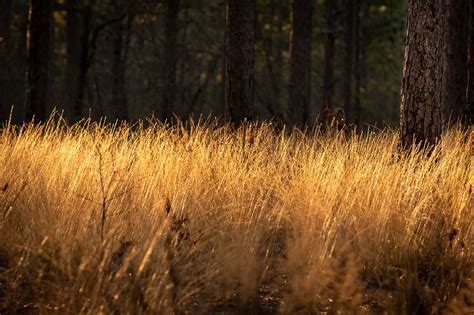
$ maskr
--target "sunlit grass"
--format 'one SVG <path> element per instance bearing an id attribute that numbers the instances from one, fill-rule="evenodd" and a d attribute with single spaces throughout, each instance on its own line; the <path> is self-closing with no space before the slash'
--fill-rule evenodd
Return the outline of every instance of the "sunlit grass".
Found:
<path id="1" fill-rule="evenodd" d="M 368 134 L 325 136 L 317 133 L 279 132 L 269 124 L 248 125 L 235 131 L 212 122 L 166 126 L 152 121 L 149 126 L 116 126 L 86 122 L 70 127 L 51 122 L 42 126 L 5 127 L 0 134 L 0 295 L 0 312 L 133 313 L 313 313 L 338 310 L 342 313 L 381 311 L 408 313 L 427 311 L 469 311 L 473 301 L 472 271 L 473 267 L 472 135 L 458 130 L 449 131 L 430 154 L 420 149 L 399 153 L 397 132 L 389 130 Z"/>

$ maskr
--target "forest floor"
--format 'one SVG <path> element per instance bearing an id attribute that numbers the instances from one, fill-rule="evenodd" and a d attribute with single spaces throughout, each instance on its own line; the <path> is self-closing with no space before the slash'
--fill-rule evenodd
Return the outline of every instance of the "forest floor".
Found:
<path id="1" fill-rule="evenodd" d="M 258 314 L 381 313 L 396 314 L 431 313 L 473 314 L 474 310 L 473 157 L 471 133 L 455 130 L 447 131 L 437 146 L 429 151 L 422 148 L 399 151 L 397 131 L 386 130 L 356 134 L 305 132 L 278 132 L 269 123 L 247 125 L 236 130 L 210 122 L 166 126 L 152 122 L 150 126 L 105 125 L 85 121 L 70 127 L 54 121 L 44 125 L 7 126 L 0 131 L 0 289 L 0 314 L 31 313 L 104 314 Z"/>

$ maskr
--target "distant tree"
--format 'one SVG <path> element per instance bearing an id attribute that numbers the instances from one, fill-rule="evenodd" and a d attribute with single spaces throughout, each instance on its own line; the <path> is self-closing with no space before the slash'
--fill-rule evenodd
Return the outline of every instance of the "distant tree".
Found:
<path id="1" fill-rule="evenodd" d="M 468 77 L 466 91 L 466 97 L 465 122 L 468 124 L 473 124 L 474 108 L 474 2 L 470 0 L 469 17 L 469 42 L 468 65 Z"/>
<path id="2" fill-rule="evenodd" d="M 50 70 L 49 70 L 51 46 L 52 42 L 51 38 L 52 34 L 52 14 L 53 0 L 31 0 L 30 4 L 29 35 L 27 65 L 25 105 L 26 109 L 26 119 L 31 120 L 34 116 L 36 121 L 44 121 L 51 87 L 50 80 Z"/>
<path id="3" fill-rule="evenodd" d="M 259 41 L 262 41 L 263 58 L 262 63 L 261 74 L 257 71 L 256 76 L 262 75 L 257 81 L 260 82 L 259 87 L 262 91 L 258 92 L 256 101 L 264 106 L 265 110 L 270 116 L 280 122 L 284 121 L 284 108 L 286 109 L 287 104 L 283 104 L 283 96 L 288 88 L 287 83 L 283 78 L 284 74 L 283 68 L 285 63 L 281 53 L 289 48 L 288 41 L 288 37 L 282 29 L 289 19 L 289 13 L 288 6 L 292 4 L 285 1 L 271 0 L 268 6 L 262 6 L 258 13 L 260 27 L 257 28 L 256 32 L 257 42 L 255 47 L 259 47 Z M 258 56 L 258 49 L 256 53 Z"/>
<path id="4" fill-rule="evenodd" d="M 79 81 L 81 69 L 81 58 L 83 47 L 81 37 L 83 28 L 81 16 L 84 9 L 82 1 L 74 0 L 65 0 L 64 5 L 66 13 L 66 62 L 64 84 L 63 90 L 64 94 L 63 106 L 65 107 L 66 115 L 69 118 L 75 119 L 74 115 L 76 104 L 79 98 Z M 81 113 L 76 113 L 78 117 Z"/>
<path id="5" fill-rule="evenodd" d="M 178 17 L 180 9 L 180 0 L 167 0 L 167 9 L 165 31 L 165 42 L 163 64 L 163 97 L 161 105 L 162 119 L 170 118 L 173 112 L 176 112 L 176 96 L 177 92 L 176 85 L 176 80 L 178 56 L 178 44 L 177 42 L 179 30 Z"/>
<path id="6" fill-rule="evenodd" d="M 362 8 L 364 4 L 362 0 L 356 0 L 354 12 L 354 55 L 354 70 L 354 95 L 353 120 L 356 124 L 360 123 L 362 111 L 361 102 L 362 74 L 362 60 L 361 62 L 362 54 L 362 35 L 361 18 Z"/>
<path id="7" fill-rule="evenodd" d="M 311 51 L 312 29 L 312 7 L 311 0 L 292 0 L 292 26 L 290 44 L 290 70 L 289 79 L 288 112 L 288 116 L 292 124 L 303 126 L 309 121 L 311 112 Z"/>
<path id="8" fill-rule="evenodd" d="M 325 104 L 329 107 L 334 106 L 334 88 L 335 84 L 334 75 L 334 62 L 336 50 L 336 30 L 337 26 L 336 13 L 336 1 L 332 0 L 325 0 L 325 17 L 326 37 L 324 51 L 324 61 L 323 84 L 323 100 Z"/>
<path id="9" fill-rule="evenodd" d="M 369 37 L 370 27 L 368 22 L 370 18 L 370 12 L 371 0 L 365 0 L 362 6 L 361 14 L 360 31 L 359 37 L 360 45 L 360 54 L 358 59 L 360 64 L 359 66 L 360 76 L 360 88 L 359 93 L 363 96 L 367 96 L 368 74 L 368 53 L 370 41 Z M 400 104 L 397 104 L 395 111 L 398 114 L 394 115 L 397 121 L 399 117 L 398 112 L 399 112 L 398 105 Z"/>
<path id="10" fill-rule="evenodd" d="M 12 0 L 0 0 L 0 75 L 0 123 L 8 118 L 10 111 L 11 104 L 10 93 L 10 77 L 9 70 L 11 65 L 9 63 L 9 54 L 11 46 L 10 44 L 11 40 L 11 28 L 12 6 Z"/>
<path id="11" fill-rule="evenodd" d="M 442 101 L 444 109 L 444 119 L 454 122 L 462 119 L 465 111 L 466 101 L 466 96 L 467 74 L 468 68 L 466 65 L 468 58 L 467 56 L 468 50 L 469 8 L 469 1 L 450 0 L 446 0 L 446 11 L 444 31 L 444 47 L 440 48 L 445 54 L 443 60 L 444 67 L 443 72 L 443 95 Z"/>
<path id="12" fill-rule="evenodd" d="M 121 120 L 126 120 L 128 117 L 127 98 L 125 78 L 125 65 L 128 54 L 128 50 L 130 35 L 130 30 L 133 19 L 133 11 L 132 2 L 129 0 L 117 0 L 112 3 L 112 9 L 114 17 L 116 17 L 117 21 L 111 25 L 111 45 L 112 43 L 111 57 L 112 91 L 109 107 L 111 111 L 111 118 Z"/>
<path id="13" fill-rule="evenodd" d="M 255 55 L 254 48 L 255 38 L 256 4 L 255 0 L 226 0 L 226 74 L 225 78 L 226 82 L 225 89 L 226 110 L 228 118 L 233 124 L 238 124 L 246 119 L 251 120 L 254 116 L 255 73 Z"/>
<path id="14" fill-rule="evenodd" d="M 344 108 L 346 118 L 352 120 L 354 112 L 353 109 L 352 91 L 353 87 L 353 82 L 352 78 L 353 74 L 353 50 L 354 28 L 354 0 L 345 0 L 345 12 L 344 35 L 344 53 L 342 89 L 343 96 Z"/>
<path id="15" fill-rule="evenodd" d="M 351 110 L 347 112 L 349 120 L 357 120 L 357 105 L 361 104 L 364 109 L 364 119 L 373 122 L 392 119 L 394 107 L 398 107 L 399 81 L 403 56 L 401 48 L 406 0 L 354 0 L 284 1 L 274 0 L 232 1 L 229 7 L 244 8 L 249 1 L 252 8 L 247 10 L 233 28 L 235 34 L 224 39 L 226 21 L 230 23 L 234 10 L 223 15 L 223 0 L 196 1 L 184 0 L 54 0 L 54 31 L 47 35 L 54 44 L 55 57 L 49 59 L 47 102 L 46 112 L 53 105 L 62 107 L 68 120 L 76 121 L 89 114 L 94 120 L 105 114 L 110 118 L 140 118 L 155 112 L 160 118 L 164 107 L 167 118 L 173 113 L 183 116 L 193 113 L 222 114 L 224 109 L 235 117 L 273 118 L 291 123 L 295 114 L 300 125 L 316 112 L 316 106 L 327 104 L 334 107 L 345 103 Z M 20 120 L 25 117 L 25 98 L 27 51 L 28 6 L 31 0 L 0 0 L 0 31 L 12 34 L 0 43 L 0 80 L 9 80 L 0 82 L 0 117 L 6 117 L 11 105 L 15 105 L 14 119 Z M 302 3 L 311 3 L 317 11 L 308 27 L 300 28 L 304 34 L 300 42 L 310 47 L 312 60 L 304 67 L 306 57 L 296 53 L 305 51 L 297 43 L 298 26 L 309 20 L 308 10 L 295 10 Z M 348 3 L 353 3 L 352 31 L 347 33 L 346 12 Z M 352 50 L 350 67 L 346 66 L 346 47 Z M 133 4 L 133 23 L 129 23 L 129 4 Z M 321 34 L 321 40 L 309 41 L 311 34 Z M 345 35 L 352 33 L 351 45 L 346 45 Z M 227 68 L 223 55 L 234 60 Z M 231 53 L 226 44 L 237 41 Z M 38 68 L 46 67 L 44 63 L 35 62 Z M 50 56 L 54 45 L 47 44 Z M 227 78 L 227 70 L 234 72 L 233 76 Z M 308 88 L 309 84 L 318 85 L 315 89 Z M 293 28 L 293 38 L 287 36 Z M 46 48 L 43 40 L 40 49 Z"/>
<path id="16" fill-rule="evenodd" d="M 416 142 L 427 142 L 433 145 L 441 135 L 443 124 L 442 91 L 443 59 L 443 4 L 441 0 L 409 0 L 408 7 L 407 33 L 405 44 L 405 58 L 401 94 L 401 117 L 400 122 L 401 142 L 404 147 L 409 146 Z"/>
<path id="17" fill-rule="evenodd" d="M 97 0 L 84 0 L 85 2 L 81 9 L 81 22 L 77 27 L 81 27 L 80 36 L 80 55 L 77 80 L 76 85 L 77 96 L 73 104 L 73 116 L 75 120 L 82 118 L 84 101 L 86 92 L 87 82 L 87 74 L 92 61 L 93 52 L 95 48 L 95 42 L 98 36 L 98 32 L 99 28 L 96 28 L 96 31 L 92 32 L 92 24 L 94 9 Z"/>

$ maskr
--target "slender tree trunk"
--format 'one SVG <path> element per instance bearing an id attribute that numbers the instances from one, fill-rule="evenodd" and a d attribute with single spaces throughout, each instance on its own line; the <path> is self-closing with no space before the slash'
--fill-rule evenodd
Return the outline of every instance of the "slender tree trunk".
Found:
<path id="1" fill-rule="evenodd" d="M 124 29 L 124 23 L 119 21 L 113 25 L 112 32 L 112 62 L 111 66 L 112 80 L 112 96 L 110 99 L 111 103 L 109 106 L 113 113 L 113 118 L 120 121 L 128 119 L 127 100 L 125 78 L 125 65 L 126 49 L 127 42 L 125 33 L 129 31 L 131 24 L 132 15 L 129 12 L 126 24 L 126 29 Z M 115 16 L 121 16 L 127 9 L 124 3 L 116 2 L 114 4 Z"/>
<path id="2" fill-rule="evenodd" d="M 354 0 L 345 0 L 345 22 L 344 55 L 343 83 L 343 96 L 344 108 L 345 116 L 347 120 L 352 120 L 354 115 L 352 100 L 352 94 L 353 56 L 353 48 L 354 16 Z"/>
<path id="3" fill-rule="evenodd" d="M 468 65 L 468 79 L 466 91 L 467 101 L 466 99 L 465 118 L 467 124 L 473 124 L 474 108 L 474 1 L 470 1 L 469 18 L 469 42 Z"/>
<path id="4" fill-rule="evenodd" d="M 9 118 L 12 102 L 10 92 L 10 77 L 9 56 L 11 37 L 11 27 L 12 5 L 12 0 L 0 0 L 0 9 L 1 7 L 0 16 L 0 124 Z"/>
<path id="5" fill-rule="evenodd" d="M 26 119 L 30 120 L 34 117 L 37 122 L 45 120 L 46 109 L 49 101 L 48 98 L 50 87 L 50 73 L 48 67 L 50 60 L 49 60 L 51 40 L 52 4 L 52 0 L 31 0 L 30 7 L 29 32 L 28 55 L 27 59 L 26 90 L 25 102 L 26 112 Z"/>
<path id="6" fill-rule="evenodd" d="M 312 16 L 312 7 L 311 0 L 292 0 L 292 27 L 290 43 L 290 69 L 289 82 L 288 117 L 291 123 L 296 125 L 303 126 L 309 121 L 311 112 L 311 54 Z"/>
<path id="7" fill-rule="evenodd" d="M 360 46 L 360 74 L 361 86 L 362 92 L 366 92 L 367 88 L 368 80 L 368 71 L 367 60 L 368 56 L 369 36 L 369 26 L 367 22 L 369 18 L 370 1 L 366 0 L 363 7 L 362 18 L 361 23 Z"/>
<path id="8" fill-rule="evenodd" d="M 49 25 L 50 29 L 49 34 L 50 34 L 49 38 L 48 53 L 48 62 L 47 66 L 48 72 L 48 82 L 47 99 L 45 115 L 45 119 L 47 119 L 54 109 L 59 109 L 55 107 L 58 104 L 53 103 L 56 97 L 54 87 L 55 86 L 56 64 L 54 63 L 55 57 L 55 24 L 56 22 L 53 15 L 54 5 L 56 2 L 56 0 L 52 0 L 52 9 L 50 17 L 50 21 Z"/>
<path id="9" fill-rule="evenodd" d="M 269 100 L 266 102 L 268 110 L 272 116 L 280 118 L 280 108 L 281 92 L 280 88 L 281 76 L 281 72 L 274 69 L 278 68 L 281 60 L 281 52 L 275 44 L 274 38 L 275 34 L 279 34 L 281 29 L 281 19 L 283 18 L 276 13 L 278 6 L 275 0 L 271 0 L 270 5 L 270 13 L 266 22 L 267 23 L 272 26 L 270 34 L 264 38 L 265 52 L 265 63 L 268 74 L 268 77 L 270 85 L 270 90 L 266 97 Z"/>
<path id="10" fill-rule="evenodd" d="M 366 0 L 363 4 L 362 16 L 360 28 L 361 31 L 360 38 L 360 91 L 362 99 L 367 96 L 368 80 L 368 57 L 369 35 L 369 27 L 367 21 L 369 20 L 369 16 L 370 0 Z M 399 114 L 399 110 L 397 105 L 395 109 L 396 114 L 394 116 L 396 120 L 398 120 Z"/>
<path id="11" fill-rule="evenodd" d="M 66 14 L 66 64 L 64 84 L 64 105 L 67 117 L 72 119 L 76 118 L 73 116 L 75 105 L 79 97 L 78 92 L 78 82 L 81 69 L 81 56 L 82 52 L 81 33 L 82 27 L 81 22 L 81 9 L 83 8 L 79 1 L 75 0 L 65 0 Z"/>
<path id="12" fill-rule="evenodd" d="M 176 111 L 176 77 L 177 71 L 178 51 L 177 42 L 179 29 L 178 22 L 178 16 L 180 9 L 180 4 L 181 0 L 167 0 L 168 8 L 167 6 L 166 28 L 165 49 L 163 63 L 164 61 L 163 67 L 164 79 L 163 86 L 164 88 L 161 108 L 161 119 L 167 119 L 171 118 L 172 113 Z"/>
<path id="13" fill-rule="evenodd" d="M 115 27 L 112 30 L 112 44 L 113 48 L 112 53 L 112 62 L 111 66 L 112 80 L 112 96 L 110 99 L 111 103 L 109 106 L 113 113 L 114 119 L 122 120 L 126 119 L 127 115 L 125 92 L 124 90 L 125 88 L 123 72 L 122 53 L 123 40 L 123 36 L 122 23 L 117 23 Z"/>
<path id="14" fill-rule="evenodd" d="M 221 108 L 225 108 L 224 112 L 226 116 L 227 114 L 226 95 L 227 73 L 227 58 L 228 60 L 227 53 L 227 31 L 225 31 L 223 42 L 222 49 L 221 72 L 221 83 L 220 85 L 221 89 L 220 94 Z"/>
<path id="15" fill-rule="evenodd" d="M 183 19 L 182 26 L 179 54 L 180 55 L 179 66 L 179 71 L 178 90 L 182 90 L 185 85 L 186 79 L 186 65 L 188 64 L 187 47 L 188 31 L 188 27 L 190 23 L 189 18 L 189 0 L 182 0 Z M 186 93 L 182 92 L 179 98 L 180 110 L 179 114 L 182 116 L 187 116 L 191 114 L 191 109 L 194 105 L 189 103 Z"/>
<path id="16" fill-rule="evenodd" d="M 356 0 L 356 8 L 354 11 L 355 24 L 354 53 L 354 77 L 355 81 L 354 102 L 354 106 L 353 119 L 356 124 L 360 124 L 362 111 L 361 104 L 361 35 L 361 23 L 360 16 L 361 2 L 360 0 Z"/>
<path id="17" fill-rule="evenodd" d="M 255 74 L 255 59 L 254 54 L 256 11 L 256 0 L 227 0 L 226 5 L 226 81 L 225 90 L 226 110 L 228 118 L 233 124 L 237 125 L 244 121 L 253 119 L 254 114 Z"/>
<path id="18" fill-rule="evenodd" d="M 324 56 L 324 62 L 323 85 L 323 99 L 325 106 L 329 108 L 335 104 L 333 104 L 334 90 L 335 81 L 334 78 L 334 59 L 336 51 L 336 28 L 337 24 L 336 17 L 336 2 L 333 0 L 325 0 L 325 11 L 326 27 L 327 29 Z"/>
<path id="19" fill-rule="evenodd" d="M 26 95 L 25 91 L 26 83 L 26 76 L 28 49 L 28 38 L 29 16 L 29 1 L 24 1 L 19 8 L 20 10 L 18 17 L 19 29 L 18 29 L 20 36 L 17 41 L 17 45 L 12 61 L 17 68 L 15 72 L 22 75 L 16 78 L 16 86 L 11 86 L 10 95 L 13 104 L 12 121 L 15 123 L 19 124 L 24 122 L 26 115 L 25 99 Z"/>
<path id="20" fill-rule="evenodd" d="M 287 104 L 283 102 L 286 91 L 287 93 L 286 84 L 283 77 L 284 72 L 285 62 L 283 58 L 283 51 L 287 49 L 288 46 L 286 44 L 282 39 L 282 34 L 280 33 L 289 17 L 286 3 L 279 1 L 275 1 L 275 6 L 278 2 L 278 10 L 275 12 L 278 16 L 278 21 L 276 24 L 277 31 L 276 33 L 277 37 L 274 43 L 276 47 L 276 51 L 275 58 L 273 66 L 275 75 L 274 79 L 275 81 L 275 87 L 278 91 L 277 94 L 279 99 L 278 107 L 276 108 L 277 116 L 280 122 L 283 122 L 284 120 L 286 105 Z M 287 39 L 287 36 L 284 36 L 285 40 Z"/>
<path id="21" fill-rule="evenodd" d="M 465 110 L 466 100 L 467 68 L 466 64 L 468 48 L 468 38 L 466 30 L 469 30 L 469 1 L 451 0 L 445 0 L 447 4 L 446 7 L 446 16 L 444 30 L 444 35 L 445 47 L 443 50 L 446 55 L 444 59 L 443 94 L 444 117 L 451 122 L 455 122 L 461 120 Z"/>
<path id="22" fill-rule="evenodd" d="M 87 84 L 87 75 L 90 65 L 90 40 L 92 19 L 93 13 L 93 9 L 95 5 L 95 0 L 86 0 L 87 2 L 83 10 L 82 21 L 82 29 L 80 41 L 81 42 L 79 70 L 76 89 L 77 93 L 77 97 L 74 101 L 73 116 L 75 120 L 81 119 L 83 115 L 83 109 L 86 90 Z"/>
<path id="23" fill-rule="evenodd" d="M 443 122 L 442 93 L 443 62 L 443 6 L 442 0 L 409 0 L 408 6 L 407 33 L 405 45 L 405 56 L 401 94 L 401 104 L 400 135 L 402 146 L 406 148 L 416 143 L 425 141 L 430 144 L 434 144 L 441 135 Z"/>

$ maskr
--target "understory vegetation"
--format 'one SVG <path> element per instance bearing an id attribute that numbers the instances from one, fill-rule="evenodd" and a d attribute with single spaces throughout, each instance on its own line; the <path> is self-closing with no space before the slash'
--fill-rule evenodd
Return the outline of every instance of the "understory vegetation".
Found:
<path id="1" fill-rule="evenodd" d="M 70 126 L 52 121 L 43 125 L 4 126 L 0 135 L 0 313 L 137 314 L 220 314 L 403 313 L 472 313 L 474 305 L 473 259 L 472 134 L 455 129 L 446 132 L 437 146 L 430 151 L 418 147 L 408 151 L 399 150 L 397 133 L 393 130 L 378 130 L 364 134 L 278 131 L 271 123 L 247 124 L 235 130 L 212 121 L 166 125 L 154 121 L 133 125 L 111 125 L 86 121 Z"/>

